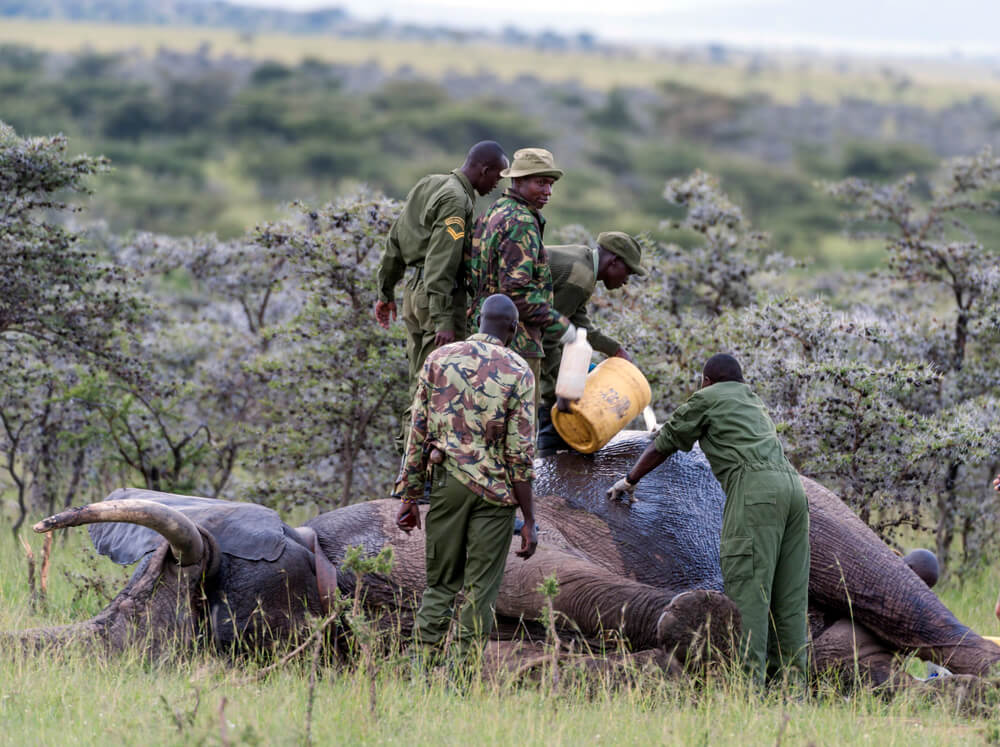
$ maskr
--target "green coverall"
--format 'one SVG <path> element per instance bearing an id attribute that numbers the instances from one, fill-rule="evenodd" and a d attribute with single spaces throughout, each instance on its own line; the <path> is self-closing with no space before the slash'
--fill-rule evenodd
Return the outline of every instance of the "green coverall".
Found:
<path id="1" fill-rule="evenodd" d="M 746 671 L 760 684 L 783 667 L 795 667 L 803 676 L 806 671 L 807 615 L 809 568 L 809 520 L 807 500 L 798 475 L 786 459 L 773 424 L 760 399 L 742 382 L 718 382 L 696 392 L 672 414 L 655 439 L 656 450 L 668 455 L 677 450 L 688 451 L 698 441 L 726 495 L 720 546 L 720 560 L 725 592 L 741 611 L 743 630 L 741 645 Z"/>
<path id="2" fill-rule="evenodd" d="M 407 329 L 407 350 L 409 369 L 409 400 L 413 397 L 419 375 L 428 354 L 433 350 L 436 333 L 442 330 L 454 331 L 456 341 L 463 339 L 466 333 L 466 303 L 464 273 L 462 263 L 465 246 L 470 239 L 474 214 L 475 190 L 460 168 L 448 174 L 435 174 L 422 178 L 408 194 L 400 215 L 391 228 L 376 278 L 379 301 L 394 302 L 394 290 L 408 267 L 413 269 L 404 287 L 401 317 Z"/>

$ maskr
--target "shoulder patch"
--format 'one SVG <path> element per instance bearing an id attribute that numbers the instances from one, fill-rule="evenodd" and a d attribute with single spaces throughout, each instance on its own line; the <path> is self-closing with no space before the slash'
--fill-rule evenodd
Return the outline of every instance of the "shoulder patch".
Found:
<path id="1" fill-rule="evenodd" d="M 444 223 L 446 227 L 446 231 L 451 235 L 453 239 L 458 240 L 464 238 L 465 234 L 465 218 L 458 216 L 453 216 L 445 219 Z"/>

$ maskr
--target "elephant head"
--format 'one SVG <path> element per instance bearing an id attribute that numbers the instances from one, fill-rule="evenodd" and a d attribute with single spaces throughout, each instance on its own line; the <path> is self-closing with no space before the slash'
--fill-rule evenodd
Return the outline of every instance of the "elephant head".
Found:
<path id="1" fill-rule="evenodd" d="M 64 511 L 35 525 L 38 532 L 88 524 L 95 548 L 123 565 L 141 560 L 125 588 L 92 620 L 72 625 L 28 630 L 14 635 L 27 645 L 57 644 L 73 640 L 117 652 L 136 642 L 155 652 L 175 643 L 183 647 L 198 638 L 222 650 L 237 645 L 262 646 L 291 637 L 303 625 L 308 613 L 321 614 L 328 604 L 337 581 L 336 571 L 323 555 L 314 553 L 316 537 L 309 529 L 296 530 L 284 524 L 272 510 L 260 506 L 138 490 L 118 490 L 102 502 Z"/>

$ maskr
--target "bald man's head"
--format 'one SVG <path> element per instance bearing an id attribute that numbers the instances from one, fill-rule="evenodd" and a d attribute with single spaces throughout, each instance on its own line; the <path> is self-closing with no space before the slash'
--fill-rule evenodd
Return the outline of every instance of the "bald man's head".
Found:
<path id="1" fill-rule="evenodd" d="M 510 165 L 503 148 L 496 141 L 481 141 L 473 146 L 469 151 L 461 170 L 469 180 L 474 189 L 481 195 L 489 194 L 496 186 L 500 179 L 500 173 Z"/>
<path id="2" fill-rule="evenodd" d="M 495 294 L 486 298 L 481 308 L 480 315 L 480 331 L 498 338 L 503 341 L 505 345 L 509 344 L 517 328 L 518 318 L 518 310 L 510 298 L 502 294 Z"/>

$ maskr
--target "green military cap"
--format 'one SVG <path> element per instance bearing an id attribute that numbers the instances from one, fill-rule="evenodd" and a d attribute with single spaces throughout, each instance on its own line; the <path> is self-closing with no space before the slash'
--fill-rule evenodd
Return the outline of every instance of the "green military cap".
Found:
<path id="1" fill-rule="evenodd" d="M 642 252 L 640 244 L 630 235 L 624 232 L 612 231 L 600 233 L 597 239 L 597 244 L 622 259 L 632 274 L 644 276 L 648 273 L 641 265 L 641 256 Z"/>
<path id="2" fill-rule="evenodd" d="M 515 151 L 513 161 L 509 167 L 501 172 L 500 176 L 514 178 L 530 176 L 547 176 L 557 180 L 565 173 L 554 165 L 554 157 L 550 151 L 540 148 L 523 148 Z"/>

